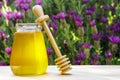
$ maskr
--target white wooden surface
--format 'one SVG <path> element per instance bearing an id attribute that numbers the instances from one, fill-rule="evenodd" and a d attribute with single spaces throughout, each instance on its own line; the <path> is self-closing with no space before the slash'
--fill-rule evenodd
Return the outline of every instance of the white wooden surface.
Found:
<path id="1" fill-rule="evenodd" d="M 49 66 L 47 70 L 47 73 L 45 75 L 37 76 L 25 76 L 27 77 L 23 76 L 25 77 L 17 76 L 13 75 L 9 66 L 5 66 L 4 68 L 4 66 L 0 67 L 0 80 L 120 80 L 120 66 L 83 66 L 79 65 L 81 66 L 72 66 L 73 69 L 70 71 L 69 71 L 68 75 L 60 75 L 60 74 L 56 66 Z"/>

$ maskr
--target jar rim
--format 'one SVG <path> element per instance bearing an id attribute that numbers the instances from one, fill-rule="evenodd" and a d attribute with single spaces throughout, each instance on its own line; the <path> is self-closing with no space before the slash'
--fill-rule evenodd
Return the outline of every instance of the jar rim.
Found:
<path id="1" fill-rule="evenodd" d="M 40 24 L 34 23 L 16 23 L 16 26 L 24 26 L 28 25 L 35 26 L 35 25 L 38 26 Z"/>
<path id="2" fill-rule="evenodd" d="M 23 31 L 27 32 L 28 30 L 28 32 L 31 31 L 41 31 L 42 29 L 41 25 L 40 25 L 36 23 L 16 23 L 16 26 L 17 32 L 23 32 Z"/>

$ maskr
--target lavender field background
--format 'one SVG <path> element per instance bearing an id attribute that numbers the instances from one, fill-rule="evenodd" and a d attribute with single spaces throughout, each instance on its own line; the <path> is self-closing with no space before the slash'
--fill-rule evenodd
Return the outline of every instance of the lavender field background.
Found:
<path id="1" fill-rule="evenodd" d="M 8 65 L 9 65 L 10 54 L 11 54 L 12 49 L 11 49 L 13 41 L 13 35 L 16 31 L 15 26 L 16 23 L 34 23 L 36 18 L 32 12 L 32 7 L 37 4 L 42 6 L 44 10 L 45 14 L 47 14 L 50 16 L 50 20 L 48 21 L 48 25 L 61 51 L 61 53 L 67 55 L 69 58 L 72 64 L 77 65 L 119 65 L 120 63 L 120 1 L 118 0 L 0 0 L 0 64 L 1 66 Z M 43 31 L 45 39 L 45 42 L 47 50 L 49 62 L 49 64 L 55 64 L 54 60 L 56 57 L 48 38 L 47 37 L 44 30 Z"/>

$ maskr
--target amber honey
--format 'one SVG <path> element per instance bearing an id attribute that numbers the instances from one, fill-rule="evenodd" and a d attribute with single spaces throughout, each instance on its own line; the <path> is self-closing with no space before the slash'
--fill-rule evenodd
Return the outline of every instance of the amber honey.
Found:
<path id="1" fill-rule="evenodd" d="M 16 32 L 14 35 L 14 39 L 12 48 L 12 52 L 10 60 L 10 65 L 12 70 L 15 75 L 35 75 L 44 74 L 46 71 L 48 65 L 48 61 L 47 57 L 45 44 L 44 39 L 43 33 L 41 32 L 31 31 L 33 32 L 26 31 L 24 32 Z"/>

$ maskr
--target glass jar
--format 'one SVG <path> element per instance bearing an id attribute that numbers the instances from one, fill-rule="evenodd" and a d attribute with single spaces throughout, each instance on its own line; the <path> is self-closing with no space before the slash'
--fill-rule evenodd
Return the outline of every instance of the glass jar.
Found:
<path id="1" fill-rule="evenodd" d="M 38 75 L 43 74 L 45 73 L 48 66 L 48 60 L 46 50 L 44 39 L 43 33 L 41 32 L 41 28 L 37 25 L 39 24 L 29 23 L 18 23 L 16 24 L 17 32 L 15 32 L 14 37 L 13 43 L 11 56 L 10 59 L 10 65 L 12 72 L 16 75 Z"/>

